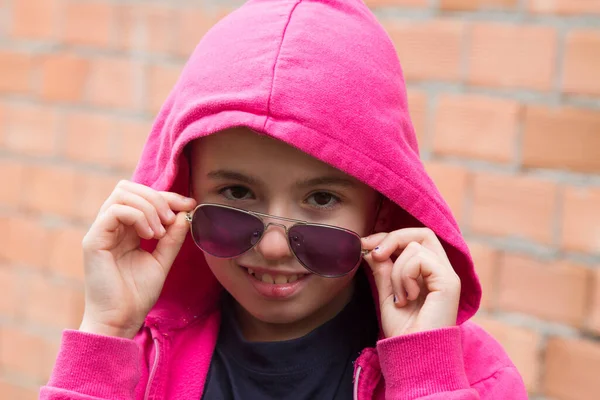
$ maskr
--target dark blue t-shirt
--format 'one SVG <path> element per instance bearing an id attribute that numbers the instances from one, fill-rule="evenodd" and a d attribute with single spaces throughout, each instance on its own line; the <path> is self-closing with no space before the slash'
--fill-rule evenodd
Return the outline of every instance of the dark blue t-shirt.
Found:
<path id="1" fill-rule="evenodd" d="M 203 399 L 257 400 L 276 399 L 298 400 L 303 399 L 327 399 L 344 400 L 352 398 L 353 363 L 362 349 L 375 343 L 377 332 L 377 326 L 372 299 L 364 275 L 358 274 L 355 295 L 342 311 L 332 319 L 301 338 L 277 342 L 249 342 L 244 339 L 233 312 L 233 300 L 228 294 L 224 300 L 222 321 L 219 336 L 208 374 Z"/>

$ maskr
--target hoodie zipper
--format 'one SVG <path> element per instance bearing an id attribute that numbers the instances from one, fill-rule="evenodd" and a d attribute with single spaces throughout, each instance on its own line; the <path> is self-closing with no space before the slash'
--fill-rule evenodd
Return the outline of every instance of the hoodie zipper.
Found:
<path id="1" fill-rule="evenodd" d="M 362 367 L 359 365 L 356 370 L 356 376 L 355 374 L 353 393 L 353 398 L 354 400 L 358 400 L 358 394 L 359 380 Z"/>
<path id="2" fill-rule="evenodd" d="M 155 376 L 159 361 L 160 357 L 160 346 L 159 342 L 157 338 L 154 338 L 153 341 L 154 341 L 155 349 L 155 356 L 151 371 L 149 377 L 145 393 L 144 400 L 149 400 L 150 393 L 153 381 Z"/>

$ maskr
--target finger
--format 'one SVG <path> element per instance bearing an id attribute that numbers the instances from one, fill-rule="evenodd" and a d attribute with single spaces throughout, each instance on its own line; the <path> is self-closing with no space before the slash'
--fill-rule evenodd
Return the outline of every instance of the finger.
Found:
<path id="1" fill-rule="evenodd" d="M 411 242 L 402 252 L 394 263 L 391 275 L 392 287 L 397 300 L 395 305 L 402 307 L 406 305 L 409 299 L 407 295 L 408 289 L 405 285 L 402 279 L 404 265 L 415 255 L 420 251 L 421 247 L 417 242 Z"/>
<path id="2" fill-rule="evenodd" d="M 421 288 L 418 280 L 421 275 L 421 270 L 423 258 L 422 252 L 417 252 L 407 261 L 403 269 L 401 278 L 400 279 L 405 288 L 407 293 L 407 297 L 408 301 L 413 301 L 417 299 L 421 291 Z"/>
<path id="3" fill-rule="evenodd" d="M 158 239 L 166 233 L 166 231 L 162 224 L 161 220 L 155 207 L 148 201 L 144 198 L 132 192 L 122 191 L 119 203 L 118 204 L 129 206 L 138 209 L 143 212 L 146 218 Z"/>
<path id="4" fill-rule="evenodd" d="M 191 211 L 196 207 L 197 203 L 195 199 L 181 195 L 177 193 L 171 192 L 161 191 L 160 194 L 167 202 L 171 210 L 175 212 L 186 211 L 186 212 Z"/>
<path id="5" fill-rule="evenodd" d="M 433 231 L 428 228 L 403 228 L 390 233 L 377 245 L 378 249 L 373 251 L 373 259 L 380 260 L 391 257 L 393 254 L 398 252 L 398 249 L 403 249 L 411 242 L 416 242 L 420 244 L 424 247 L 432 251 L 443 260 L 447 261 L 449 262 L 443 246 Z"/>
<path id="6" fill-rule="evenodd" d="M 189 229 L 189 224 L 186 218 L 186 212 L 181 212 L 177 214 L 175 222 L 168 227 L 166 234 L 159 240 L 155 249 L 152 253 L 154 257 L 163 268 L 166 274 L 168 273 L 184 241 Z"/>
<path id="7" fill-rule="evenodd" d="M 418 280 L 421 275 L 425 282 L 426 287 L 430 292 L 443 290 L 451 286 L 454 279 L 452 275 L 448 273 L 447 269 L 439 260 L 436 256 L 424 251 L 420 251 L 407 261 L 403 269 L 402 280 L 409 293 L 409 299 L 413 300 L 417 299 L 421 289 Z"/>
<path id="8" fill-rule="evenodd" d="M 195 207 L 195 200 L 175 193 L 167 192 L 159 192 L 147 186 L 122 179 L 117 185 L 115 189 L 103 207 L 106 208 L 112 203 L 120 203 L 124 193 L 130 192 L 136 194 L 151 203 L 156 209 L 160 218 L 162 223 L 167 225 L 173 223 L 175 219 L 175 215 L 173 211 L 189 211 Z M 101 207 L 101 212 L 104 210 Z"/>
<path id="9" fill-rule="evenodd" d="M 150 239 L 154 237 L 155 233 L 151 227 L 144 213 L 140 210 L 129 206 L 118 204 L 112 204 L 107 210 L 96 222 L 94 225 L 97 230 L 108 232 L 114 232 L 122 225 L 129 226 L 133 226 L 139 236 L 146 239 Z"/>
<path id="10" fill-rule="evenodd" d="M 383 232 L 379 233 L 378 233 L 365 237 L 361 238 L 361 242 L 364 249 L 368 250 L 372 250 L 379 245 L 388 234 L 389 233 Z"/>
<path id="11" fill-rule="evenodd" d="M 382 305 L 389 301 L 393 302 L 393 290 L 391 277 L 391 273 L 393 266 L 393 262 L 389 259 L 382 261 L 375 261 L 369 253 L 363 257 L 371 268 L 376 285 L 379 297 L 380 305 Z"/>

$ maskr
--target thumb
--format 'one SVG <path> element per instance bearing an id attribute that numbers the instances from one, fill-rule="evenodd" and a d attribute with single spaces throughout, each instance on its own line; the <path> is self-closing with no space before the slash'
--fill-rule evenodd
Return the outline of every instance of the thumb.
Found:
<path id="1" fill-rule="evenodd" d="M 167 227 L 166 233 L 159 241 L 152 255 L 163 268 L 167 275 L 184 241 L 189 229 L 189 224 L 186 218 L 186 212 L 179 212 L 174 223 Z"/>
<path id="2" fill-rule="evenodd" d="M 389 258 L 383 261 L 378 261 L 374 260 L 371 254 L 367 254 L 364 258 L 369 265 L 372 271 L 378 291 L 380 304 L 381 307 L 387 301 L 391 301 L 393 304 L 393 289 L 392 285 L 391 274 L 393 267 L 393 262 Z"/>

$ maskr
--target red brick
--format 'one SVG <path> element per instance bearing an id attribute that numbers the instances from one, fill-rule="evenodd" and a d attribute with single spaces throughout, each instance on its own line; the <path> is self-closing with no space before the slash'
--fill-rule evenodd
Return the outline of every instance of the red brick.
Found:
<path id="1" fill-rule="evenodd" d="M 81 244 L 87 230 L 75 227 L 62 227 L 52 233 L 50 243 L 49 268 L 52 272 L 77 281 L 83 282 L 84 274 L 83 253 Z"/>
<path id="2" fill-rule="evenodd" d="M 0 50 L 0 92 L 23 94 L 29 92 L 30 88 L 30 81 L 34 64 L 33 58 L 30 54 L 18 52 L 14 52 L 5 50 Z"/>
<path id="3" fill-rule="evenodd" d="M 444 20 L 435 20 L 431 21 L 418 21 L 386 23 L 385 26 L 397 49 L 406 80 L 433 80 L 453 81 L 461 79 L 461 46 L 465 33 L 465 25 L 462 21 Z"/>
<path id="4" fill-rule="evenodd" d="M 5 213 L 0 213 L 0 242 L 6 245 L 0 246 L 0 262 L 7 261 L 9 252 L 8 249 L 9 236 L 9 232 L 11 221 L 9 218 L 9 213 L 3 212 Z"/>
<path id="5" fill-rule="evenodd" d="M 473 204 L 470 217 L 471 227 L 474 232 L 498 236 L 508 236 L 532 240 L 544 244 L 551 244 L 553 239 L 553 225 L 557 200 L 557 186 L 552 182 L 529 177 L 518 177 L 487 173 L 479 173 L 475 175 L 474 184 Z"/>
<path id="6" fill-rule="evenodd" d="M 10 266 L 0 264 L 0 293 L 3 293 L 0 297 L 0 316 L 15 319 L 22 313 L 20 299 L 22 283 L 17 269 Z"/>
<path id="7" fill-rule="evenodd" d="M 77 218 L 87 223 L 91 223 L 95 218 L 101 206 L 112 192 L 119 180 L 128 177 L 124 176 L 110 175 L 90 172 L 88 173 L 79 173 L 76 178 L 76 188 L 77 188 L 75 200 L 74 213 Z"/>
<path id="8" fill-rule="evenodd" d="M 600 1 L 596 0 L 554 0 L 550 1 L 546 0 L 529 0 L 529 10 L 538 13 L 552 13 L 569 15 L 578 14 L 600 14 Z"/>
<path id="9" fill-rule="evenodd" d="M 56 54 L 49 54 L 42 59 L 42 81 L 40 91 L 41 97 L 46 100 L 74 102 L 83 100 L 85 84 L 88 78 L 90 66 L 88 60 L 71 54 L 61 53 Z"/>
<path id="10" fill-rule="evenodd" d="M 173 28 L 176 24 L 177 15 L 174 9 L 168 6 L 156 5 L 145 5 L 140 9 L 141 15 L 142 29 L 143 35 L 142 48 L 147 51 L 165 53 L 171 53 L 174 49 L 174 43 L 175 31 Z"/>
<path id="11" fill-rule="evenodd" d="M 19 206 L 21 199 L 21 195 L 23 188 L 26 183 L 24 179 L 24 165 L 20 162 L 8 159 L 0 159 L 0 175 L 2 178 L 2 185 L 0 185 L 0 205 L 16 208 Z"/>
<path id="12" fill-rule="evenodd" d="M 581 172 L 595 173 L 600 172 L 600 124 L 600 112 L 595 111 L 571 108 L 556 109 L 537 106 L 530 106 L 526 109 L 524 125 L 522 157 L 524 166 L 532 168 L 543 168 L 566 169 Z"/>
<path id="13" fill-rule="evenodd" d="M 566 50 L 564 60 L 563 90 L 568 93 L 590 95 L 600 95 L 600 79 L 598 79 L 598 72 L 600 69 L 600 30 L 585 29 L 587 30 L 576 30 L 568 33 L 566 41 Z M 597 6 L 600 11 L 600 2 L 597 2 Z"/>
<path id="14" fill-rule="evenodd" d="M 43 213 L 55 214 L 68 217 L 73 214 L 74 198 L 76 193 L 75 182 L 75 171 L 70 168 L 45 165 L 30 166 L 25 172 L 27 184 L 24 191 L 24 204 L 28 209 Z"/>
<path id="15" fill-rule="evenodd" d="M 435 123 L 433 150 L 437 153 L 445 155 L 453 155 L 506 163 L 513 160 L 517 131 L 520 107 L 516 101 L 497 99 L 475 95 L 454 95 L 446 94 L 439 97 L 438 108 Z"/>
<path id="16" fill-rule="evenodd" d="M 114 19 L 114 9 L 112 4 L 97 1 L 87 2 L 78 2 L 70 1 L 66 4 L 65 13 L 63 19 L 64 22 L 62 36 L 65 42 L 69 44 L 80 45 L 86 45 L 100 47 L 108 47 L 111 39 L 111 31 Z"/>
<path id="17" fill-rule="evenodd" d="M 553 78 L 555 71 L 555 60 L 557 41 L 557 35 L 554 28 L 542 26 L 526 26 L 495 23 L 478 23 L 473 25 L 469 54 L 469 83 L 480 86 L 520 88 L 548 91 L 552 88 Z"/>
<path id="18" fill-rule="evenodd" d="M 13 4 L 12 35 L 19 37 L 37 39 L 45 39 L 52 38 L 54 32 L 54 28 L 56 20 L 56 14 L 55 10 L 59 7 L 56 0 L 19 0 Z"/>
<path id="19" fill-rule="evenodd" d="M 588 320 L 587 327 L 595 332 L 595 333 L 600 334 L 600 269 L 597 268 L 593 273 L 594 278 L 593 280 L 592 297 L 591 301 L 589 305 L 591 311 Z"/>
<path id="20" fill-rule="evenodd" d="M 436 185 L 458 221 L 462 221 L 465 194 L 470 183 L 470 175 L 468 171 L 462 167 L 440 162 L 426 162 L 425 166 L 428 173 Z"/>
<path id="21" fill-rule="evenodd" d="M 567 187 L 564 191 L 563 209 L 561 213 L 562 217 L 561 248 L 566 250 L 584 252 L 600 252 L 600 209 L 597 204 L 600 204 L 600 188 Z"/>
<path id="22" fill-rule="evenodd" d="M 91 75 L 89 85 L 90 101 L 93 105 L 105 107 L 134 109 L 137 104 L 135 89 L 137 77 L 142 73 L 142 65 L 138 62 L 117 58 L 96 59 L 92 64 Z"/>
<path id="23" fill-rule="evenodd" d="M 43 377 L 42 380 L 42 384 L 46 384 L 48 381 L 57 359 L 59 349 L 60 347 L 58 340 L 47 343 L 46 350 L 44 356 L 42 360 L 41 371 Z"/>
<path id="24" fill-rule="evenodd" d="M 140 18 L 140 13 L 144 6 L 149 6 L 149 4 L 145 3 L 141 6 L 119 2 L 115 4 L 115 9 L 114 14 L 116 30 L 116 41 L 115 45 L 118 49 L 125 50 L 140 49 L 140 38 L 138 33 L 141 25 Z"/>
<path id="25" fill-rule="evenodd" d="M 104 115 L 81 112 L 77 113 L 75 112 L 67 116 L 65 134 L 65 146 L 64 153 L 66 157 L 72 160 L 85 163 L 108 165 L 113 161 L 114 151 L 112 139 L 115 134 L 115 125 L 112 119 Z"/>
<path id="26" fill-rule="evenodd" d="M 162 105 L 178 79 L 182 68 L 181 66 L 178 65 L 174 66 L 154 66 L 150 68 L 148 76 L 149 80 L 147 84 L 148 90 L 148 107 L 151 112 L 156 113 Z"/>
<path id="27" fill-rule="evenodd" d="M 49 230 L 38 220 L 33 218 L 14 215 L 5 220 L 7 231 L 5 234 L 6 239 L 1 242 L 6 244 L 0 247 L 0 251 L 3 257 L 10 262 L 17 264 L 23 264 L 40 269 L 44 268 L 47 263 L 47 259 L 49 252 Z"/>
<path id="28" fill-rule="evenodd" d="M 189 56 L 205 34 L 219 19 L 230 11 L 223 8 L 218 14 L 210 13 L 204 10 L 190 9 L 182 9 L 177 12 L 176 21 L 177 33 L 175 39 L 177 45 L 176 50 L 180 55 Z"/>
<path id="29" fill-rule="evenodd" d="M 518 0 L 440 0 L 440 6 L 442 10 L 453 11 L 474 11 L 480 9 L 502 9 L 511 10 L 515 8 L 518 3 Z"/>
<path id="30" fill-rule="evenodd" d="M 553 338 L 548 341 L 546 353 L 546 365 L 544 377 L 544 393 L 549 396 L 561 399 L 586 400 L 597 400 L 600 389 L 600 381 L 597 374 L 600 369 L 600 343 L 582 339 L 573 339 Z"/>
<path id="31" fill-rule="evenodd" d="M 496 250 L 479 243 L 469 243 L 470 250 L 483 292 L 482 298 L 481 307 L 489 310 L 495 307 L 497 277 L 498 271 L 499 252 Z"/>
<path id="32" fill-rule="evenodd" d="M 537 392 L 539 387 L 540 363 L 540 355 L 541 339 L 539 334 L 530 330 L 513 326 L 488 318 L 477 317 L 476 321 L 501 344 L 519 371 L 529 392 L 533 393 Z"/>
<path id="33" fill-rule="evenodd" d="M 0 343 L 2 343 L 2 350 L 0 353 L 0 364 L 3 370 L 31 378 L 38 379 L 42 377 L 43 373 L 41 366 L 47 347 L 47 342 L 41 337 L 30 333 L 22 329 L 12 327 L 4 326 L 0 328 Z"/>
<path id="34" fill-rule="evenodd" d="M 5 144 L 5 140 L 6 132 L 8 128 L 8 123 L 7 118 L 8 114 L 6 111 L 6 105 L 0 102 L 0 148 L 4 148 Z"/>
<path id="35" fill-rule="evenodd" d="M 117 166 L 124 169 L 133 170 L 137 165 L 147 138 L 151 131 L 152 125 L 150 122 L 129 120 L 124 120 L 119 122 L 117 131 L 119 131 L 117 147 L 119 149 L 117 157 Z"/>
<path id="36" fill-rule="evenodd" d="M 580 327 L 584 319 L 588 296 L 588 283 L 591 277 L 590 271 L 584 266 L 563 261 L 553 262 L 546 262 L 518 255 L 504 255 L 499 270 L 499 279 L 498 306 L 505 310 L 533 315 L 546 320 L 554 321 Z"/>
<path id="37" fill-rule="evenodd" d="M 382 7 L 389 6 L 416 7 L 427 7 L 429 3 L 428 4 L 428 0 L 365 0 L 366 5 L 372 8 Z"/>
<path id="38" fill-rule="evenodd" d="M 39 400 L 39 386 L 33 387 L 24 387 L 8 380 L 0 380 L 0 396 L 5 399 L 18 400 Z"/>
<path id="39" fill-rule="evenodd" d="M 45 106 L 27 105 L 20 105 L 18 106 L 12 106 L 7 108 L 7 125 L 5 135 L 5 142 L 6 148 L 16 153 L 25 154 L 35 156 L 50 156 L 56 154 L 57 138 L 57 131 L 58 117 L 56 112 L 51 108 Z"/>
<path id="40" fill-rule="evenodd" d="M 426 128 L 427 116 L 427 96 L 423 91 L 415 90 L 409 90 L 407 94 L 411 119 L 413 124 L 420 148 L 426 145 L 425 141 L 427 136 Z"/>
<path id="41" fill-rule="evenodd" d="M 60 329 L 75 329 L 81 324 L 82 310 L 82 305 L 84 301 L 83 289 L 75 289 L 65 284 L 60 284 L 41 276 L 35 275 L 27 278 L 25 285 L 26 297 L 25 302 L 25 318 L 32 324 L 47 326 Z"/>

